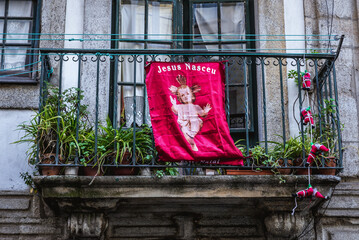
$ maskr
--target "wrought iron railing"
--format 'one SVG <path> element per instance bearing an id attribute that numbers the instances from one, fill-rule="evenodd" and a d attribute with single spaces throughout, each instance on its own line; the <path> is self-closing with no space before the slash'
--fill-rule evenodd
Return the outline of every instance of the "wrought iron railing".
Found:
<path id="1" fill-rule="evenodd" d="M 298 159 L 306 159 L 309 153 L 308 146 L 315 141 L 328 144 L 337 162 L 335 166 L 327 166 L 325 154 L 319 156 L 313 168 L 342 170 L 341 123 L 339 113 L 337 84 L 335 64 L 340 49 L 341 41 L 337 52 L 325 54 L 321 53 L 301 54 L 242 52 L 180 50 L 146 50 L 44 49 L 40 51 L 42 64 L 40 80 L 40 96 L 38 121 L 42 120 L 49 102 L 55 106 L 53 116 L 56 120 L 51 139 L 42 139 L 44 133 L 37 133 L 37 144 L 34 162 L 39 166 L 88 166 L 101 167 L 168 168 L 271 169 L 281 164 L 284 169 L 302 169 L 305 165 L 295 165 L 290 162 Z M 171 163 L 159 162 L 153 148 L 142 148 L 142 153 L 138 154 L 138 132 L 151 137 L 148 128 L 143 128 L 142 124 L 150 125 L 146 100 L 146 93 L 144 65 L 152 61 L 181 62 L 195 62 L 224 61 L 225 71 L 226 114 L 231 133 L 245 156 L 243 168 L 220 164 L 208 164 L 189 162 Z M 127 133 L 131 132 L 131 138 L 128 142 L 132 157 L 130 162 L 119 164 L 118 157 L 123 157 L 118 141 L 111 142 L 115 151 L 110 154 L 103 148 L 110 128 L 114 133 L 114 139 L 119 133 L 118 129 Z M 300 111 L 311 104 L 316 128 L 312 130 L 300 120 Z M 302 79 L 300 73 L 305 69 L 311 73 L 312 86 L 309 91 L 302 91 L 301 84 Z M 74 124 L 71 139 L 64 143 L 62 134 L 71 134 L 65 131 L 67 120 Z M 64 101 L 63 93 L 67 87 L 75 87 L 70 103 Z M 291 81 L 298 81 L 295 96 L 288 91 Z M 51 152 L 54 161 L 49 162 L 42 161 Z M 67 112 L 72 100 L 75 111 Z M 288 128 L 292 125 L 299 127 L 294 131 Z M 298 151 L 298 145 L 300 154 L 294 158 L 294 151 Z M 87 106 L 87 112 L 82 112 L 83 106 Z M 52 147 L 43 147 L 44 141 Z M 72 114 L 73 119 L 64 120 Z M 106 126 L 107 116 L 111 122 Z M 51 85 L 58 86 L 53 91 Z"/>

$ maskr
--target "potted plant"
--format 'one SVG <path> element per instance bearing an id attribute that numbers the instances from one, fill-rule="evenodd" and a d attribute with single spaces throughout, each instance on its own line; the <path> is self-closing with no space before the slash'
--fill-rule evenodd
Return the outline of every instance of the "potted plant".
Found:
<path id="1" fill-rule="evenodd" d="M 244 157 L 247 158 L 251 161 L 251 165 L 252 169 L 251 170 L 245 169 L 237 170 L 227 169 L 226 171 L 227 175 L 271 175 L 274 173 L 269 169 L 262 169 L 262 167 L 270 167 L 273 160 L 269 155 L 268 155 L 263 147 L 259 145 L 254 146 L 248 150 L 249 154 L 247 157 L 246 152 L 247 152 L 245 146 L 241 145 L 236 142 L 236 146 L 240 149 Z"/>
<path id="2" fill-rule="evenodd" d="M 125 129 L 122 127 L 119 128 L 115 137 L 115 141 L 117 149 L 117 156 L 120 156 L 115 158 L 115 165 L 119 165 L 123 164 L 128 165 L 133 164 L 133 159 L 135 160 L 137 164 L 149 164 L 153 157 L 153 151 L 152 132 L 150 128 L 146 125 L 142 125 L 141 127 L 136 129 L 135 134 L 135 145 L 134 158 L 133 158 L 133 139 L 134 141 L 133 132 L 133 128 Z M 139 168 L 131 167 L 126 168 L 124 167 L 119 167 L 115 170 L 116 174 L 123 175 L 134 175 L 138 173 Z"/>
<path id="3" fill-rule="evenodd" d="M 321 118 L 319 118 L 319 114 L 314 114 L 314 116 L 316 127 L 313 133 L 313 138 L 316 142 L 325 146 L 330 150 L 323 155 L 319 155 L 315 157 L 314 165 L 317 167 L 316 172 L 324 175 L 335 175 L 336 169 L 332 168 L 336 167 L 338 156 L 337 148 L 338 140 L 338 133 L 336 130 L 338 121 L 336 117 L 336 107 L 334 99 L 324 99 L 324 105 L 321 106 Z M 329 169 L 323 169 L 323 167 L 333 167 Z"/>
<path id="4" fill-rule="evenodd" d="M 61 165 L 69 161 L 73 157 L 78 146 L 76 139 L 76 128 L 81 128 L 82 124 L 86 123 L 85 118 L 87 118 L 86 105 L 80 105 L 78 101 L 82 98 L 79 94 L 79 89 L 73 88 L 68 89 L 61 93 L 57 87 L 49 87 L 45 92 L 44 103 L 40 112 L 34 115 L 30 121 L 19 125 L 19 130 L 23 130 L 26 134 L 19 140 L 14 143 L 29 142 L 30 146 L 27 152 L 30 164 L 38 165 L 43 175 L 54 175 L 58 174 L 61 168 L 60 166 L 41 166 L 41 164 L 52 164 Z"/>

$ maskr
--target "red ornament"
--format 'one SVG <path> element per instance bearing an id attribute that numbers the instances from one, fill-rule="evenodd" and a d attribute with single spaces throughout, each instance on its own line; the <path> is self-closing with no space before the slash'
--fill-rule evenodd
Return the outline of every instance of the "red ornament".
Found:
<path id="1" fill-rule="evenodd" d="M 329 197 L 327 196 L 323 196 L 315 187 L 314 190 L 310 184 L 307 189 L 296 192 L 298 193 L 292 194 L 294 197 L 303 198 L 316 197 L 316 198 L 329 199 Z"/>
<path id="2" fill-rule="evenodd" d="M 321 152 L 328 152 L 329 150 L 328 148 L 321 144 L 320 144 L 317 143 L 312 145 L 311 150 L 309 154 L 307 159 L 306 166 L 309 166 L 314 160 L 317 155 Z"/>
<path id="3" fill-rule="evenodd" d="M 302 120 L 304 125 L 308 125 L 306 124 L 310 123 L 312 128 L 315 128 L 314 123 L 314 122 L 311 111 L 310 112 L 310 107 L 306 107 L 308 108 L 303 108 L 301 111 L 301 120 Z"/>
<path id="4" fill-rule="evenodd" d="M 305 71 L 306 72 L 301 73 L 302 77 L 302 89 L 305 90 L 309 91 L 311 86 L 311 76 L 309 72 Z"/>

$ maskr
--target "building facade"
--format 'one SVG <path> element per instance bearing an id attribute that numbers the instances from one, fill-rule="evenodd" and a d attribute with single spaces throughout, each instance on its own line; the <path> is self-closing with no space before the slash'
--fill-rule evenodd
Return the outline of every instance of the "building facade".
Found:
<path id="1" fill-rule="evenodd" d="M 335 0 L 211 1 L 170 0 L 166 1 L 84 0 L 52 0 L 22 1 L 2 0 L 0 4 L 0 26 L 3 30 L 0 81 L 1 150 L 0 199 L 0 239 L 298 239 L 356 239 L 358 228 L 358 192 L 359 133 L 358 128 L 359 90 L 356 83 L 358 76 L 358 2 L 353 0 L 343 2 Z M 312 175 L 312 184 L 331 199 L 327 201 L 305 199 L 299 203 L 295 214 L 291 215 L 295 202 L 291 194 L 308 186 L 307 177 L 295 175 L 284 176 L 286 183 L 280 184 L 278 178 L 271 176 L 232 176 L 222 175 L 204 176 L 200 170 L 194 175 L 184 170 L 177 176 L 99 176 L 95 177 L 37 176 L 34 180 L 38 191 L 32 194 L 19 173 L 31 173 L 36 169 L 28 165 L 27 144 L 14 144 L 24 133 L 16 130 L 20 124 L 30 119 L 41 106 L 43 79 L 64 89 L 81 86 L 91 122 L 105 121 L 109 114 L 111 119 L 128 127 L 151 123 L 148 114 L 144 81 L 145 60 L 184 62 L 226 59 L 230 52 L 236 52 L 232 69 L 228 74 L 231 87 L 227 87 L 227 116 L 234 140 L 245 139 L 243 145 L 252 146 L 259 142 L 263 145 L 285 138 L 300 136 L 301 129 L 292 116 L 299 116 L 299 105 L 307 105 L 319 98 L 315 91 L 306 96 L 299 94 L 294 80 L 287 78 L 290 71 L 302 71 L 307 67 L 317 81 L 313 84 L 320 84 L 320 75 L 328 84 L 320 95 L 334 100 L 339 109 L 340 127 L 332 126 L 338 130 L 338 152 L 340 160 L 336 176 Z M 327 59 L 334 61 L 336 66 L 330 65 L 329 75 L 322 77 L 324 67 Z M 335 36 L 345 35 L 342 45 Z M 215 56 L 201 56 L 206 50 Z M 238 53 L 239 48 L 250 55 Z"/>

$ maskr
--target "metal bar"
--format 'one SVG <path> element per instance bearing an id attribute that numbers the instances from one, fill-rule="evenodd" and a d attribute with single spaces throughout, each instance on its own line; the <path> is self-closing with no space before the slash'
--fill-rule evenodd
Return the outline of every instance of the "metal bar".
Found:
<path id="1" fill-rule="evenodd" d="M 146 84 L 144 84 L 143 89 L 144 94 L 143 103 L 143 124 L 146 124 L 146 115 L 147 117 L 146 108 L 147 110 L 146 105 L 146 101 L 147 95 Z M 145 54 L 144 59 L 144 63 L 148 62 L 147 61 L 147 57 Z M 144 83 L 146 80 L 146 71 L 144 71 Z"/>
<path id="2" fill-rule="evenodd" d="M 278 59 L 279 63 L 279 67 L 280 81 L 281 101 L 282 116 L 282 120 L 283 138 L 283 145 L 285 148 L 286 140 L 286 135 L 285 120 L 285 116 L 284 101 L 283 84 L 282 67 L 282 59 L 280 58 Z"/>
<path id="3" fill-rule="evenodd" d="M 44 102 L 44 94 L 43 89 L 44 81 L 44 77 L 46 69 L 45 65 L 46 63 L 45 57 L 41 56 L 42 64 L 43 68 L 41 70 L 40 86 L 39 91 L 39 112 L 38 123 L 40 123 L 41 114 Z M 39 139 L 39 132 L 37 132 L 37 136 L 36 137 L 37 141 L 36 152 L 36 158 L 35 162 L 36 164 L 39 163 L 40 142 Z"/>
<path id="4" fill-rule="evenodd" d="M 144 48 L 147 49 L 148 47 L 148 23 L 149 25 L 148 20 L 148 0 L 145 0 L 145 7 L 144 22 L 145 20 L 144 29 L 144 34 L 145 32 L 144 39 L 145 39 L 144 41 L 144 45 L 145 43 Z M 172 44 L 172 41 L 170 41 L 169 44 Z M 160 42 L 162 41 L 157 41 Z M 150 42 L 152 42 L 151 40 Z M 166 44 L 165 42 L 164 44 Z"/>
<path id="5" fill-rule="evenodd" d="M 59 89 L 57 107 L 57 111 L 58 109 L 57 116 L 57 131 L 56 136 L 57 134 L 56 149 L 56 154 L 55 158 L 56 162 L 56 166 L 59 162 L 59 140 L 60 122 L 60 104 L 62 92 L 62 74 L 63 68 L 64 54 L 61 54 L 60 56 L 60 60 L 59 84 Z"/>
<path id="6" fill-rule="evenodd" d="M 212 41 L 208 42 L 204 41 L 205 42 L 193 41 L 192 44 L 195 45 L 223 45 L 240 44 L 245 44 L 248 42 L 246 41 L 233 41 L 235 40 L 231 41 L 224 41 L 220 40 L 222 41 Z"/>
<path id="7" fill-rule="evenodd" d="M 7 22 L 8 12 L 9 4 L 9 0 L 7 0 L 5 3 L 4 21 L 3 29 L 3 33 L 2 48 L 3 48 L 1 52 L 1 64 L 0 69 L 4 69 L 5 68 L 4 61 L 5 56 L 4 56 L 6 40 L 7 32 Z"/>
<path id="8" fill-rule="evenodd" d="M 228 70 L 229 72 L 228 67 L 228 63 L 226 60 L 225 65 L 225 84 L 226 82 L 225 86 L 226 100 L 226 108 L 227 122 L 229 129 L 230 127 L 230 104 L 229 100 L 230 102 L 229 95 L 229 81 Z"/>
<path id="9" fill-rule="evenodd" d="M 302 105 L 301 85 L 300 73 L 300 58 L 296 59 L 297 68 L 298 78 L 297 76 L 298 82 L 298 88 L 299 106 L 299 113 L 301 113 Z M 301 135 L 302 145 L 302 158 L 305 159 L 306 151 L 305 153 L 304 139 L 304 135 L 303 122 L 301 119 L 300 124 Z"/>
<path id="10" fill-rule="evenodd" d="M 264 127 L 264 131 L 265 143 L 265 147 L 266 155 L 268 152 L 268 146 L 267 139 L 268 141 L 267 134 L 267 130 L 266 107 L 266 87 L 265 80 L 264 63 L 264 58 L 261 58 L 261 68 L 262 80 L 262 84 L 263 102 L 263 109 Z"/>
<path id="11" fill-rule="evenodd" d="M 99 108 L 99 75 L 100 57 L 101 57 L 100 55 L 96 55 L 97 59 L 97 63 L 96 78 L 96 97 L 95 114 L 95 154 L 95 160 L 97 163 L 98 159 L 98 153 L 97 155 L 98 149 L 98 118 L 99 112 L 98 114 Z"/>
<path id="12" fill-rule="evenodd" d="M 133 82 L 118 82 L 117 85 L 124 86 L 134 86 L 135 83 Z M 136 83 L 136 86 L 145 86 L 145 83 Z"/>
<path id="13" fill-rule="evenodd" d="M 329 94 L 329 100 L 330 104 L 332 104 L 333 96 L 332 81 L 330 73 L 328 77 Z M 335 127 L 336 129 L 335 122 L 335 117 L 333 112 L 330 113 L 330 119 L 332 124 L 332 128 L 334 132 Z M 336 152 L 337 148 L 336 144 L 335 146 L 331 146 L 334 147 L 334 152 Z M 332 74 L 334 74 L 333 72 Z M 333 137 L 332 135 L 331 137 Z"/>
<path id="14" fill-rule="evenodd" d="M 315 69 L 316 87 L 317 94 L 318 112 L 319 129 L 320 131 L 320 139 L 321 143 L 323 141 L 322 136 L 322 124 L 321 107 L 322 109 L 321 100 L 321 94 L 319 89 L 319 85 L 318 68 L 318 61 L 316 58 L 314 61 Z"/>
<path id="15" fill-rule="evenodd" d="M 343 166 L 343 164 L 342 159 L 343 161 L 342 145 L 340 121 L 339 109 L 338 102 L 338 92 L 337 87 L 336 76 L 335 63 L 333 66 L 333 80 L 335 97 L 336 113 L 337 123 L 338 139 L 339 157 L 339 167 L 342 168 Z"/>
<path id="16" fill-rule="evenodd" d="M 112 55 L 110 55 L 110 59 L 112 56 L 115 60 L 110 63 L 110 69 L 113 69 L 113 71 L 110 71 L 109 92 L 109 111 L 108 113 L 111 120 L 112 120 L 113 128 L 116 129 L 117 125 L 117 101 L 118 95 L 117 97 L 118 91 L 117 81 L 118 79 L 118 64 L 119 64 L 116 57 Z M 115 24 L 112 25 L 111 34 L 112 32 L 111 39 L 117 40 L 117 38 L 119 31 L 119 7 L 120 5 L 119 0 L 113 0 L 112 3 L 114 7 L 112 9 L 112 15 L 111 17 Z M 119 42 L 117 41 L 111 41 L 111 48 L 116 49 L 120 48 L 119 47 Z M 116 143 L 115 145 L 115 150 L 116 148 Z"/>
<path id="17" fill-rule="evenodd" d="M 73 53 L 94 54 L 99 53 L 103 54 L 126 55 L 187 55 L 191 55 L 202 56 L 206 55 L 213 56 L 248 56 L 277 57 L 298 58 L 303 58 L 330 59 L 334 60 L 335 55 L 330 53 L 322 54 L 299 54 L 294 53 L 289 54 L 277 53 L 270 53 L 248 52 L 243 52 L 223 51 L 217 52 L 219 51 L 195 50 L 188 50 L 164 49 L 68 49 L 64 48 L 60 49 L 44 48 L 40 48 L 39 50 L 44 53 Z"/>
<path id="18" fill-rule="evenodd" d="M 148 13 L 149 15 L 148 6 L 148 0 L 145 0 L 145 27 L 144 31 L 145 35 L 145 40 L 147 40 L 148 40 L 148 23 L 149 25 L 148 18 Z M 146 124 L 146 86 L 144 83 L 143 88 L 144 93 L 143 104 L 143 124 Z M 144 48 L 147 49 L 148 49 L 148 42 L 146 41 L 145 44 Z M 146 54 L 144 57 L 144 62 L 146 65 L 147 59 Z M 145 83 L 146 76 L 146 71 L 144 71 L 144 81 Z M 174 41 L 170 41 L 171 47 L 173 42 Z"/>
<path id="19" fill-rule="evenodd" d="M 138 55 L 133 55 L 134 71 L 134 88 L 133 105 L 133 141 L 132 158 L 132 165 L 135 165 L 136 163 L 136 157 L 135 155 L 136 151 L 135 146 L 136 148 L 136 111 L 137 113 L 136 104 L 136 73 L 137 59 Z"/>
<path id="20" fill-rule="evenodd" d="M 245 92 L 245 122 L 246 136 L 246 140 L 247 156 L 249 156 L 249 133 L 248 124 L 249 126 L 248 120 L 249 116 L 248 111 L 248 88 L 246 87 L 244 88 Z M 243 63 L 244 81 L 244 85 L 247 86 L 247 72 L 246 63 L 247 65 L 246 57 L 244 57 L 243 59 Z M 246 163 L 249 164 L 249 162 Z"/>
<path id="21" fill-rule="evenodd" d="M 221 34 L 222 30 L 221 29 L 221 17 L 220 4 L 218 0 L 217 2 L 217 23 L 218 39 L 220 40 L 218 46 L 219 50 L 221 50 L 222 49 L 221 40 L 222 39 Z"/>
<path id="22" fill-rule="evenodd" d="M 76 143 L 78 146 L 79 142 L 79 120 L 80 114 L 81 96 L 81 59 L 82 55 L 78 55 L 78 78 L 77 89 L 78 87 L 77 94 L 77 104 L 76 123 Z M 78 147 L 76 147 L 76 153 L 75 160 L 75 164 L 78 164 L 79 153 L 78 152 Z"/>

